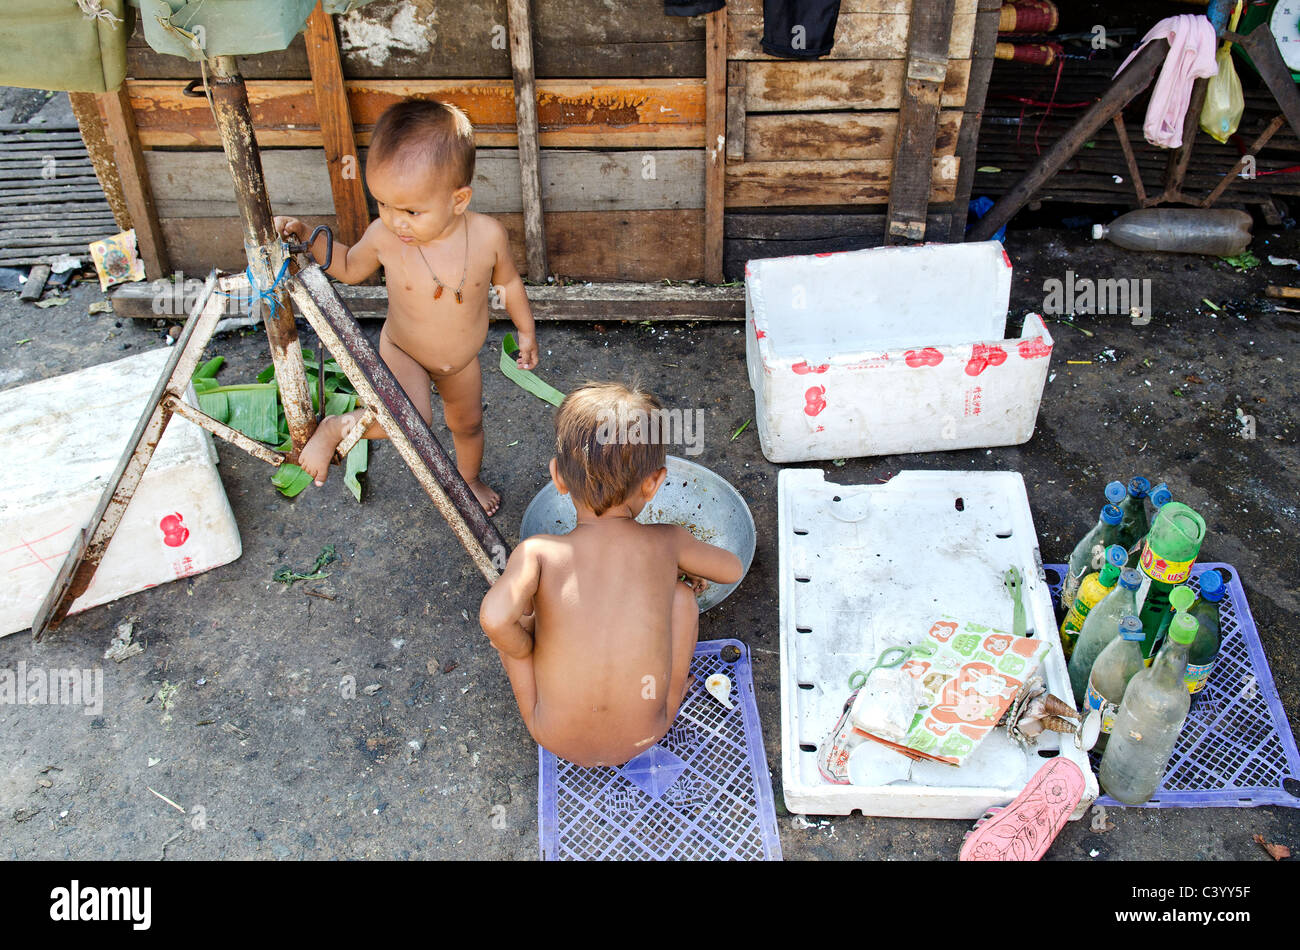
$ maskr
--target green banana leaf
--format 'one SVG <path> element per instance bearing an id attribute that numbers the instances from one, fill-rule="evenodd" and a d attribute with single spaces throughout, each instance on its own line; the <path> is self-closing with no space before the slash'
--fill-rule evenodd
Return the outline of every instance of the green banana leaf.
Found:
<path id="1" fill-rule="evenodd" d="M 563 402 L 564 394 L 540 379 L 531 371 L 519 369 L 516 362 L 520 350 L 512 333 L 507 333 L 503 340 L 500 362 L 500 369 L 504 375 L 526 391 L 558 407 Z"/>

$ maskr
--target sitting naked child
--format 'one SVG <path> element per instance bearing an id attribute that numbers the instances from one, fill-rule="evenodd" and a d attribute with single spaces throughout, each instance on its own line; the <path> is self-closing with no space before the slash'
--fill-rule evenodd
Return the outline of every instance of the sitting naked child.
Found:
<path id="1" fill-rule="evenodd" d="M 698 637 L 698 608 L 695 593 L 707 581 L 732 584 L 742 577 L 742 564 L 735 554 L 700 541 L 680 525 L 639 523 L 634 519 L 661 487 L 667 474 L 663 444 L 621 444 L 609 434 L 627 433 L 629 420 L 661 409 L 652 395 L 614 383 L 584 385 L 566 397 L 556 414 L 556 457 L 550 461 L 550 474 L 559 492 L 570 495 L 577 512 L 577 526 L 567 535 L 538 535 L 522 540 L 482 603 L 479 622 L 503 661 L 526 727 L 538 744 L 581 766 L 620 766 L 666 735 L 691 684 L 689 669 Z"/>
<path id="2" fill-rule="evenodd" d="M 384 267 L 390 306 L 380 335 L 379 354 L 427 423 L 432 421 L 430 379 L 442 398 L 447 426 L 452 433 L 457 467 L 489 516 L 497 510 L 500 497 L 479 479 L 484 447 L 482 420 L 482 381 L 478 353 L 488 336 L 488 288 L 497 285 L 518 335 L 520 369 L 531 369 L 539 362 L 534 323 L 521 279 L 511 259 L 505 229 L 494 219 L 469 211 L 475 162 L 474 132 L 463 111 L 440 102 L 409 100 L 387 108 L 374 126 L 366 167 L 366 182 L 380 212 L 354 247 L 336 244 L 330 275 L 347 284 L 358 283 Z M 348 414 L 326 417 L 303 449 L 297 462 L 322 486 L 337 445 L 363 414 L 360 408 Z M 309 226 L 294 218 L 275 217 L 276 232 L 301 242 L 308 238 Z M 365 433 L 366 438 L 385 438 L 382 428 L 374 423 Z M 310 250 L 319 263 L 325 248 L 319 241 Z"/>

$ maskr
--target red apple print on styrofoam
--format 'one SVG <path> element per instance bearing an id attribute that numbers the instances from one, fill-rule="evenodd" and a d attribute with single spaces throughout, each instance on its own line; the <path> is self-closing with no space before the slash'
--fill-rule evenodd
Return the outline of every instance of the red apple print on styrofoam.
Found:
<path id="1" fill-rule="evenodd" d="M 824 364 L 817 366 L 811 366 L 805 361 L 801 361 L 791 366 L 791 370 L 796 374 L 801 375 L 805 375 L 810 373 L 817 374 L 825 373 L 829 369 L 829 364 Z"/>
<path id="2" fill-rule="evenodd" d="M 972 356 L 965 369 L 966 375 L 977 376 L 990 366 L 1001 365 L 1006 359 L 1006 352 L 1000 347 L 977 343 L 972 347 Z"/>
<path id="3" fill-rule="evenodd" d="M 925 366 L 937 366 L 943 361 L 943 354 L 938 350 L 932 347 L 928 347 L 919 351 L 911 350 L 906 351 L 904 358 L 907 366 L 914 368 Z"/>
<path id="4" fill-rule="evenodd" d="M 1053 348 L 1044 342 L 1042 337 L 1038 336 L 1031 339 L 1021 341 L 1018 345 L 1019 355 L 1025 359 L 1040 358 L 1050 356 Z"/>
<path id="5" fill-rule="evenodd" d="M 827 402 L 824 397 L 826 390 L 826 386 L 812 386 L 805 392 L 806 404 L 803 411 L 810 416 L 816 416 L 826 408 Z"/>
<path id="6" fill-rule="evenodd" d="M 167 546 L 178 547 L 184 545 L 189 536 L 189 530 L 183 523 L 183 517 L 178 511 L 163 517 L 159 523 L 159 527 L 163 534 L 163 541 Z"/>

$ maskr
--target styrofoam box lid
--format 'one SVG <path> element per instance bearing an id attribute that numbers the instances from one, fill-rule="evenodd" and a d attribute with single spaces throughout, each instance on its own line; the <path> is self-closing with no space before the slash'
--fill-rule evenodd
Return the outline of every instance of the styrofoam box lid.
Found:
<path id="1" fill-rule="evenodd" d="M 43 506 L 55 500 L 90 490 L 101 491 L 120 458 L 172 351 L 161 348 L 145 353 L 0 392 L 0 455 L 8 461 L 8 471 L 0 486 L 0 515 L 13 509 Z M 204 430 L 174 416 L 149 464 L 152 471 L 212 458 Z"/>
<path id="2" fill-rule="evenodd" d="M 753 260 L 746 265 L 746 287 L 752 315 L 770 356 L 816 360 L 839 354 L 914 346 L 952 345 L 1004 338 L 1011 281 L 1011 264 L 999 241 L 874 248 L 859 251 Z"/>

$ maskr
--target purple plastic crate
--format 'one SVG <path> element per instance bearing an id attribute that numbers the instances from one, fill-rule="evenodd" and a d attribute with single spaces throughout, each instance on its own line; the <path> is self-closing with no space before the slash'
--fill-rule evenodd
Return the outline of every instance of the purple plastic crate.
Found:
<path id="1" fill-rule="evenodd" d="M 1139 807 L 1246 807 L 1262 805 L 1300 806 L 1300 798 L 1283 787 L 1286 780 L 1300 780 L 1300 755 L 1284 712 L 1236 569 L 1224 563 L 1204 563 L 1194 566 L 1188 585 L 1199 591 L 1199 575 L 1209 569 L 1223 569 L 1230 577 L 1220 610 L 1221 648 L 1215 667 L 1204 688 L 1193 697 L 1190 711 L 1160 788 L 1150 801 Z M 1103 794 L 1097 801 L 1107 806 L 1128 807 Z M 1066 565 L 1051 564 L 1043 566 L 1063 578 Z M 1050 586 L 1055 601 L 1061 586 L 1060 579 Z M 1094 771 L 1099 764 L 1099 756 L 1093 755 Z"/>
<path id="2" fill-rule="evenodd" d="M 543 860 L 781 860 L 772 791 L 753 691 L 750 655 L 743 642 L 731 639 L 699 642 L 690 669 L 696 679 L 669 733 L 658 744 L 620 768 L 584 768 L 568 762 L 539 747 L 539 835 Z M 731 679 L 733 709 L 727 710 L 703 688 L 707 677 L 720 671 Z M 734 664 L 723 661 L 718 654 L 727 644 L 737 647 L 742 655 Z"/>

